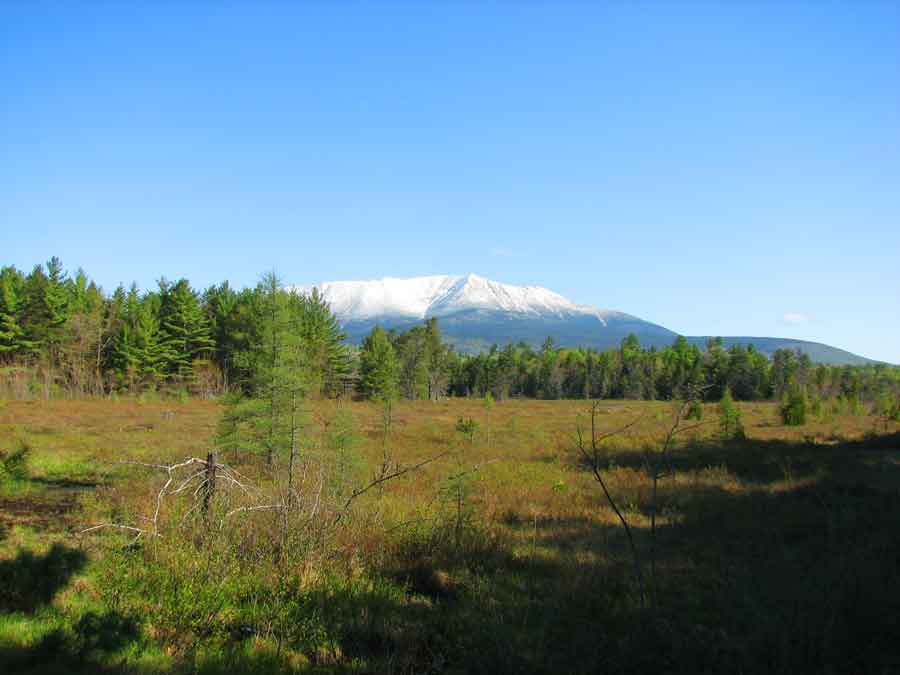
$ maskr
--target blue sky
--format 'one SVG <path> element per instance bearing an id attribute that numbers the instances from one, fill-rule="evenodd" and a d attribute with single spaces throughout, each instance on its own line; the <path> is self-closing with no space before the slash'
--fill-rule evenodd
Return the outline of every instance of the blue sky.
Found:
<path id="1" fill-rule="evenodd" d="M 274 267 L 290 282 L 474 272 L 506 283 L 543 285 L 583 303 L 621 309 L 687 334 L 774 335 L 817 340 L 900 364 L 900 4 L 884 2 L 528 3 L 98 3 L 5 2 L 0 10 L 0 262 L 26 269 L 57 254 L 69 268 L 83 267 L 106 288 L 134 280 L 149 288 L 159 276 L 188 277 L 198 288 L 224 279 L 246 286 Z"/>

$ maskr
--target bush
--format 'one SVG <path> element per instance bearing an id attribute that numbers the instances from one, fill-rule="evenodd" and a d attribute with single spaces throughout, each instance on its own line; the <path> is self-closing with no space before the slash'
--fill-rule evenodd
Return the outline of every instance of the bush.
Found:
<path id="1" fill-rule="evenodd" d="M 823 415 L 823 407 L 822 400 L 819 395 L 814 395 L 810 402 L 810 410 L 813 416 L 821 419 Z"/>
<path id="2" fill-rule="evenodd" d="M 28 460 L 31 450 L 30 446 L 21 442 L 16 450 L 9 452 L 0 451 L 0 482 L 11 481 L 22 481 L 28 479 Z"/>
<path id="3" fill-rule="evenodd" d="M 891 392 L 883 392 L 876 400 L 873 410 L 873 414 L 884 418 L 887 420 L 900 421 L 900 403 Z"/>
<path id="4" fill-rule="evenodd" d="M 698 399 L 692 399 L 689 404 L 686 415 L 686 419 L 691 420 L 698 420 L 698 421 L 702 419 L 703 411 L 702 405 Z"/>
<path id="5" fill-rule="evenodd" d="M 739 440 L 745 437 L 740 410 L 733 402 L 732 396 L 729 388 L 726 388 L 719 404 L 719 427 L 720 437 L 724 440 Z"/>
<path id="6" fill-rule="evenodd" d="M 780 408 L 780 413 L 783 424 L 790 426 L 800 426 L 805 425 L 808 405 L 808 400 L 805 388 L 798 386 L 793 386 L 783 399 Z"/>
<path id="7" fill-rule="evenodd" d="M 459 433 L 466 437 L 472 445 L 474 442 L 475 436 L 479 427 L 479 423 L 475 420 L 471 418 L 464 418 L 460 417 L 457 421 L 455 429 Z"/>

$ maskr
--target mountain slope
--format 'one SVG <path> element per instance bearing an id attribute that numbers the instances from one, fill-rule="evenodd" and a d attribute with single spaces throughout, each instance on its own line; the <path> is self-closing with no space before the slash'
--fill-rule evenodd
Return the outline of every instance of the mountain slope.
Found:
<path id="1" fill-rule="evenodd" d="M 318 286 L 340 320 L 362 320 L 385 316 L 404 317 L 419 319 L 434 316 L 440 317 L 473 309 L 539 316 L 563 316 L 573 314 L 593 315 L 603 320 L 603 311 L 591 307 L 578 305 L 547 289 L 535 286 L 519 287 L 492 281 L 473 274 L 465 276 L 441 275 L 402 279 L 386 278 L 375 281 L 341 281 L 324 283 Z"/>
<path id="2" fill-rule="evenodd" d="M 558 346 L 577 346 L 607 349 L 618 346 L 629 333 L 636 333 L 642 345 L 663 347 L 671 344 L 678 335 L 667 328 L 622 312 L 577 304 L 554 292 L 538 286 L 521 287 L 500 283 L 472 274 L 466 276 L 438 275 L 403 279 L 389 278 L 372 281 L 339 281 L 322 283 L 318 287 L 341 323 L 351 342 L 359 342 L 377 324 L 389 329 L 405 330 L 432 316 L 439 317 L 442 333 L 459 351 L 476 352 L 487 349 L 493 344 L 501 345 L 523 341 L 538 348 L 549 335 Z M 725 337 L 726 347 L 736 343 L 751 344 L 770 356 L 778 348 L 800 349 L 815 361 L 831 364 L 856 364 L 871 363 L 869 359 L 823 344 L 785 338 L 759 337 Z M 705 347 L 707 336 L 688 337 L 689 342 Z"/>
<path id="3" fill-rule="evenodd" d="M 833 346 L 820 343 L 790 338 L 735 336 L 723 337 L 723 344 L 726 348 L 735 344 L 752 345 L 762 352 L 770 356 L 778 349 L 798 350 L 808 355 L 812 361 L 829 365 L 863 365 L 876 363 L 876 361 Z M 711 336 L 688 336 L 687 340 L 703 349 Z"/>

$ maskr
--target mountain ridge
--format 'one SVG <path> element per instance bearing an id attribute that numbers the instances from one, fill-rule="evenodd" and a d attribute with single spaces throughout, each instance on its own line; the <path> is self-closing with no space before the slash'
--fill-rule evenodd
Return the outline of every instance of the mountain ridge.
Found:
<path id="1" fill-rule="evenodd" d="M 549 336 L 560 346 L 606 349 L 617 346 L 628 333 L 634 333 L 644 346 L 664 347 L 670 345 L 679 334 L 665 327 L 621 311 L 574 303 L 563 296 L 541 286 L 517 286 L 497 282 L 472 273 L 465 275 L 433 275 L 407 278 L 387 277 L 376 280 L 323 282 L 314 286 L 294 287 L 298 291 L 308 292 L 317 287 L 331 307 L 351 342 L 360 342 L 376 324 L 388 329 L 405 330 L 432 316 L 439 317 L 443 334 L 459 351 L 474 352 L 486 350 L 492 345 L 523 341 L 537 347 Z M 798 349 L 817 362 L 835 365 L 876 363 L 870 359 L 827 344 L 790 338 L 723 336 L 724 345 L 751 344 L 768 355 L 781 348 Z M 690 342 L 704 348 L 709 336 L 685 336 Z"/>
<path id="2" fill-rule="evenodd" d="M 519 286 L 493 281 L 470 272 L 466 275 L 431 275 L 411 278 L 387 277 L 376 280 L 323 282 L 317 285 L 339 319 L 352 320 L 364 319 L 382 315 L 407 316 L 422 319 L 432 316 L 444 316 L 460 311 L 480 309 L 539 315 L 554 315 L 579 314 L 592 315 L 603 321 L 606 315 L 619 313 L 573 302 L 559 294 L 540 286 Z M 311 290 L 312 287 L 298 287 L 299 290 Z"/>

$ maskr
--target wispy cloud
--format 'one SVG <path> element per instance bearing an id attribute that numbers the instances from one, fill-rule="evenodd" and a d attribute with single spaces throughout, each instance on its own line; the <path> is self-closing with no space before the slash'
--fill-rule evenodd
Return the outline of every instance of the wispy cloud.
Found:
<path id="1" fill-rule="evenodd" d="M 794 312 L 788 312 L 783 315 L 783 321 L 788 324 L 793 325 L 801 324 L 806 323 L 810 321 L 810 317 L 806 314 Z"/>
<path id="2" fill-rule="evenodd" d="M 511 251 L 505 248 L 501 247 L 496 247 L 491 250 L 491 255 L 497 257 L 510 257 L 513 255 Z"/>

